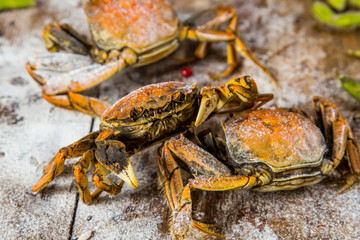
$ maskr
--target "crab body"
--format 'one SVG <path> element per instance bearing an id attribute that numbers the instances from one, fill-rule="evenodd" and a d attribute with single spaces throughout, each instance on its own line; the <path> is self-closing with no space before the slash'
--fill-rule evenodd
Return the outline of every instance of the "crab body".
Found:
<path id="1" fill-rule="evenodd" d="M 262 109 L 254 111 L 247 111 L 239 115 L 239 117 L 224 124 L 224 128 L 226 136 L 226 142 L 229 152 L 229 157 L 237 164 L 234 166 L 239 172 L 243 166 L 248 166 L 265 165 L 271 172 L 273 176 L 272 180 L 269 184 L 254 188 L 255 190 L 264 191 L 289 190 L 321 181 L 324 177 L 320 170 L 324 155 L 327 150 L 326 142 L 320 130 L 312 121 L 301 114 L 288 112 L 282 109 Z"/>
<path id="2" fill-rule="evenodd" d="M 233 72 L 237 64 L 236 57 L 236 51 L 253 61 L 277 83 L 271 74 L 252 54 L 236 34 L 237 17 L 233 7 L 221 7 L 204 11 L 183 23 L 179 23 L 175 12 L 170 4 L 165 0 L 86 0 L 84 8 L 92 36 L 92 41 L 87 40 L 73 29 L 70 25 L 53 23 L 44 27 L 44 42 L 50 52 L 64 51 L 68 53 L 56 53 L 46 54 L 30 58 L 25 67 L 29 73 L 42 87 L 44 99 L 57 106 L 69 109 L 73 109 L 97 116 L 101 116 L 104 110 L 110 107 L 107 103 L 75 93 L 78 93 L 95 86 L 106 80 L 119 71 L 127 67 L 138 67 L 158 61 L 174 52 L 179 46 L 180 42 L 186 39 L 199 42 L 199 45 L 195 51 L 195 56 L 179 61 L 191 62 L 205 57 L 210 43 L 224 41 L 228 43 L 228 67 L 223 73 L 212 77 L 217 78 L 225 76 Z M 77 55 L 87 55 L 81 57 Z"/>
<path id="3" fill-rule="evenodd" d="M 159 150 L 157 157 L 160 180 L 164 185 L 166 195 L 169 205 L 173 212 L 172 223 L 172 236 L 176 239 L 184 239 L 192 227 L 211 235 L 221 236 L 223 235 L 210 231 L 211 225 L 200 223 L 191 218 L 192 207 L 191 192 L 195 190 L 220 191 L 245 188 L 260 191 L 290 190 L 317 183 L 333 173 L 342 161 L 347 157 L 347 170 L 340 173 L 346 177 L 346 183 L 340 192 L 351 186 L 360 175 L 360 148 L 348 124 L 342 117 L 336 106 L 316 96 L 313 100 L 314 114 L 313 121 L 298 110 L 289 111 L 277 108 L 249 110 L 243 111 L 236 116 L 223 124 L 225 140 L 208 131 L 203 132 L 193 136 L 182 136 L 168 140 Z M 182 179 L 180 166 L 190 171 L 194 177 L 184 186 Z"/>
<path id="4" fill-rule="evenodd" d="M 112 129 L 115 133 L 118 140 L 125 142 L 127 147 L 143 146 L 167 135 L 194 126 L 200 102 L 199 96 L 199 90 L 196 85 L 177 82 L 168 82 L 166 83 L 154 84 L 143 87 L 122 98 L 111 107 L 106 110 L 102 116 L 102 122 L 100 126 L 100 130 Z"/>
<path id="5" fill-rule="evenodd" d="M 137 53 L 143 53 L 158 46 L 173 40 L 177 37 L 178 31 L 178 20 L 174 11 L 170 4 L 164 0 L 146 0 L 142 1 L 134 0 L 125 0 L 121 1 L 87 1 L 84 8 L 95 44 L 98 48 L 106 51 L 119 50 L 125 47 L 129 47 Z"/>

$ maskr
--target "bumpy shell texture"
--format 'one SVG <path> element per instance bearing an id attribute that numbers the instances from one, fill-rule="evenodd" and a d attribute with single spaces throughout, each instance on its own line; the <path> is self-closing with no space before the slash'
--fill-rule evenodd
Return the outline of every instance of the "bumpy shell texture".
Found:
<path id="1" fill-rule="evenodd" d="M 326 149 L 326 144 L 323 136 L 319 128 L 311 121 L 301 114 L 297 113 L 288 112 L 282 109 L 262 109 L 253 111 L 246 111 L 238 116 L 233 120 L 225 124 L 226 140 L 228 145 L 231 158 L 238 163 L 254 163 L 261 162 L 266 164 L 275 172 L 277 172 L 317 165 L 321 162 L 323 156 Z"/>
<path id="2" fill-rule="evenodd" d="M 95 42 L 98 47 L 105 50 L 120 49 L 127 46 L 138 52 L 142 52 L 150 46 L 157 44 L 176 34 L 178 26 L 178 21 L 175 13 L 171 5 L 164 0 L 87 0 L 84 9 L 87 16 L 91 31 Z"/>
<path id="3" fill-rule="evenodd" d="M 197 95 L 196 85 L 179 82 L 164 82 L 166 83 L 153 84 L 145 86 L 133 92 L 122 98 L 111 107 L 104 112 L 102 117 L 104 121 L 111 120 L 125 120 L 131 118 L 131 114 L 134 108 L 139 109 L 139 108 L 146 109 L 159 109 L 163 108 L 167 104 L 169 104 L 172 100 L 180 97 L 180 94 L 187 96 L 188 95 Z"/>

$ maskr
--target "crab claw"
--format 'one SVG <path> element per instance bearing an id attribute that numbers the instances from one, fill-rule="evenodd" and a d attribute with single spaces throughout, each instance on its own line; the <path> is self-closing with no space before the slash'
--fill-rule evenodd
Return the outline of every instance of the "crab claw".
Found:
<path id="1" fill-rule="evenodd" d="M 202 96 L 198 112 L 197 117 L 195 121 L 195 126 L 199 125 L 206 120 L 211 113 L 216 109 L 219 101 L 219 97 L 216 93 L 215 89 L 213 88 L 203 88 L 201 94 Z"/>
<path id="2" fill-rule="evenodd" d="M 26 68 L 31 77 L 42 86 L 44 94 L 49 95 L 55 95 L 67 93 L 69 89 L 73 92 L 79 92 L 87 89 L 99 84 L 107 79 L 125 66 L 124 60 L 122 59 L 104 65 L 93 62 L 90 57 L 77 54 L 67 53 L 52 53 L 50 54 L 44 54 L 30 58 L 26 64 Z"/>
<path id="3" fill-rule="evenodd" d="M 132 165 L 131 161 L 128 159 L 127 163 L 128 163 L 126 167 L 124 167 L 122 171 L 116 174 L 119 177 L 125 182 L 132 186 L 132 187 L 137 188 L 138 186 L 137 179 L 136 179 L 134 171 Z"/>
<path id="4" fill-rule="evenodd" d="M 113 131 L 109 129 L 102 132 L 98 137 L 96 142 L 97 147 L 95 153 L 96 158 L 101 164 L 103 166 L 108 170 L 112 172 L 119 177 L 125 182 L 132 186 L 132 187 L 136 188 L 138 185 L 132 165 L 132 164 L 129 158 L 129 154 L 127 153 L 125 144 L 120 141 L 116 140 L 109 139 L 107 138 L 111 138 Z"/>
<path id="5" fill-rule="evenodd" d="M 34 56 L 28 58 L 26 65 L 26 69 L 33 79 L 41 85 L 46 85 L 49 80 L 53 76 L 57 75 L 77 69 L 87 66 L 92 64 L 92 60 L 89 57 L 77 54 L 58 52 L 54 53 L 37 54 Z"/>
<path id="6" fill-rule="evenodd" d="M 272 99 L 272 94 L 267 94 L 259 95 L 256 83 L 251 77 L 246 75 L 239 78 L 235 78 L 229 81 L 223 85 L 217 88 L 211 87 L 201 88 L 201 94 L 202 96 L 197 117 L 195 121 L 195 126 L 197 126 L 203 122 L 212 114 L 217 113 L 225 105 L 233 103 L 233 104 L 237 104 L 240 110 L 244 110 L 250 108 L 254 106 L 255 102 L 264 101 L 263 104 Z"/>

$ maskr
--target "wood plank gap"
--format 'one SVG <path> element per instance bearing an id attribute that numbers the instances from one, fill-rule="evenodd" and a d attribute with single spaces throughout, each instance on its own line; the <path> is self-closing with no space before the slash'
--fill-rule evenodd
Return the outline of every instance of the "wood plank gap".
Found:
<path id="1" fill-rule="evenodd" d="M 74 205 L 74 209 L 72 217 L 72 220 L 70 226 L 69 232 L 69 236 L 68 240 L 71 240 L 73 236 L 73 230 L 75 223 L 76 219 L 76 215 L 79 203 L 79 194 L 80 193 L 76 192 L 76 197 Z M 91 122 L 89 133 L 93 131 L 95 120 L 95 118 L 93 118 L 92 117 Z"/>

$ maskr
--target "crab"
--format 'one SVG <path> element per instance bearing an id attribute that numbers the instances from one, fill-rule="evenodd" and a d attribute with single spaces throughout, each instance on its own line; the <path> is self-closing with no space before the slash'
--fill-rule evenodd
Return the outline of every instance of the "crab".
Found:
<path id="1" fill-rule="evenodd" d="M 313 97 L 314 121 L 298 110 L 289 111 L 284 109 L 276 108 L 250 110 L 242 111 L 235 117 L 223 124 L 225 140 L 210 131 L 205 131 L 198 134 L 191 134 L 192 139 L 183 135 L 177 138 L 173 137 L 162 145 L 157 152 L 157 163 L 160 180 L 163 184 L 167 200 L 172 211 L 171 233 L 174 239 L 185 239 L 193 227 L 210 235 L 224 236 L 209 229 L 215 225 L 205 224 L 192 219 L 192 207 L 191 192 L 195 190 L 216 191 L 223 191 L 237 189 L 251 189 L 259 191 L 266 191 L 291 190 L 304 186 L 318 183 L 334 172 L 344 158 L 345 152 L 347 152 L 347 165 L 342 163 L 346 170 L 343 174 L 346 179 L 346 183 L 339 193 L 351 186 L 360 175 L 359 145 L 355 139 L 347 121 L 343 119 L 337 107 L 333 104 L 326 102 L 320 97 Z M 182 178 L 180 166 L 188 170 L 193 176 L 184 187 Z"/>
<path id="2" fill-rule="evenodd" d="M 198 125 L 205 121 L 213 115 L 227 112 L 235 112 L 251 108 L 258 108 L 273 98 L 273 94 L 259 94 L 255 81 L 250 76 L 244 76 L 240 78 L 235 78 L 219 87 L 204 87 L 199 91 L 196 85 L 179 82 L 169 82 L 147 85 L 122 98 L 103 113 L 99 130 L 91 133 L 71 145 L 61 148 L 45 169 L 42 177 L 33 187 L 32 191 L 37 192 L 43 189 L 57 176 L 63 172 L 65 159 L 82 156 L 73 167 L 75 177 L 81 200 L 85 203 L 89 203 L 99 196 L 102 191 L 115 195 L 120 193 L 124 181 L 133 187 L 138 186 L 130 158 L 134 154 L 167 138 L 172 135 Z M 92 179 L 97 188 L 91 195 L 87 178 L 85 174 L 92 166 L 96 166 Z M 122 179 L 118 185 L 111 180 L 105 177 L 112 172 Z"/>
<path id="3" fill-rule="evenodd" d="M 95 98 L 89 98 L 77 93 L 95 86 L 106 80 L 119 71 L 127 67 L 137 67 L 156 62 L 174 52 L 185 39 L 200 42 L 193 58 L 181 59 L 186 62 L 204 58 L 211 42 L 227 41 L 227 56 L 228 66 L 224 72 L 212 78 L 218 78 L 231 74 L 237 65 L 236 56 L 236 51 L 251 60 L 265 72 L 269 75 L 276 85 L 276 80 L 266 67 L 259 62 L 236 34 L 237 18 L 235 11 L 232 7 L 221 6 L 214 9 L 204 11 L 183 23 L 179 23 L 174 10 L 170 4 L 164 0 L 86 0 L 84 8 L 92 36 L 93 42 L 87 41 L 85 37 L 76 32 L 70 25 L 53 23 L 44 27 L 43 35 L 45 44 L 49 51 L 58 53 L 45 54 L 31 57 L 26 64 L 27 71 L 42 87 L 44 99 L 57 106 L 69 109 L 73 109 L 93 115 L 100 116 L 110 105 Z M 90 102 L 97 107 L 93 108 L 86 103 Z M 226 25 L 224 31 L 221 25 Z"/>

